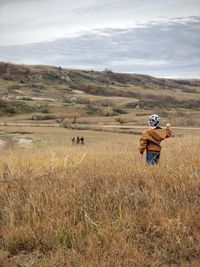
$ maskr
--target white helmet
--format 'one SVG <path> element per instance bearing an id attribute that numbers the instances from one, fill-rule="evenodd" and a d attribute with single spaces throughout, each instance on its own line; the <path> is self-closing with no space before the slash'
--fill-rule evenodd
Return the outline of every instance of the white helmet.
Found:
<path id="1" fill-rule="evenodd" d="M 160 117 L 156 114 L 154 114 L 150 116 L 149 119 L 149 125 L 152 127 L 157 127 L 158 126 L 160 122 Z"/>

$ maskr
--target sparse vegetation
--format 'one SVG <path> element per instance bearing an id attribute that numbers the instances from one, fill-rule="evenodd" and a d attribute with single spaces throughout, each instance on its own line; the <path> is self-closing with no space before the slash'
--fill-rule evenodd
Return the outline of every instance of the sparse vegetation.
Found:
<path id="1" fill-rule="evenodd" d="M 36 109 L 32 106 L 29 105 L 23 101 L 11 101 L 1 100 L 0 98 L 0 116 L 6 114 L 11 115 L 23 113 L 30 113 L 36 111 Z"/>
<path id="2" fill-rule="evenodd" d="M 119 117 L 114 119 L 118 122 L 118 123 L 122 125 L 126 122 L 123 118 Z"/>
<path id="3" fill-rule="evenodd" d="M 52 120 L 56 118 L 55 115 L 49 114 L 36 114 L 38 115 L 34 115 L 30 118 L 33 120 Z"/>
<path id="4" fill-rule="evenodd" d="M 100 115 L 102 111 L 100 108 L 93 105 L 88 104 L 86 108 L 87 108 L 87 114 L 90 115 Z"/>
<path id="5" fill-rule="evenodd" d="M 62 122 L 62 126 L 65 128 L 70 128 L 72 124 L 72 122 L 69 118 L 65 118 Z"/>
<path id="6" fill-rule="evenodd" d="M 113 110 L 113 112 L 120 114 L 127 114 L 128 113 L 125 109 L 114 107 Z"/>
<path id="7" fill-rule="evenodd" d="M 130 103 L 126 104 L 126 107 L 129 108 L 136 108 L 138 104 L 141 108 L 151 109 L 156 108 L 163 108 L 167 109 L 176 108 L 181 108 L 199 110 L 200 108 L 200 99 L 194 99 L 189 101 L 185 100 L 181 100 L 174 98 L 176 97 L 168 96 L 149 96 L 147 95 L 137 102 Z"/>

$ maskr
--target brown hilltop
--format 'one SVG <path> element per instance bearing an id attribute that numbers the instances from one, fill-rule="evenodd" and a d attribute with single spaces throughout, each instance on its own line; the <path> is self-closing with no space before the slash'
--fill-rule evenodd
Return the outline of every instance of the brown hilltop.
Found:
<path id="1" fill-rule="evenodd" d="M 5 80 L 14 81 L 21 81 L 48 82 L 52 82 L 56 84 L 64 84 L 71 81 L 76 82 L 96 82 L 104 84 L 112 83 L 116 83 L 124 85 L 145 86 L 157 88 L 162 89 L 171 89 L 175 88 L 182 89 L 188 89 L 198 87 L 200 86 L 200 80 L 195 79 L 185 80 L 171 79 L 157 78 L 147 75 L 138 74 L 120 73 L 116 73 L 109 70 L 106 70 L 102 72 L 96 71 L 87 71 L 83 70 L 67 69 L 59 67 L 52 66 L 38 65 L 33 66 L 29 65 L 19 65 L 8 63 L 0 62 L 0 77 Z"/>

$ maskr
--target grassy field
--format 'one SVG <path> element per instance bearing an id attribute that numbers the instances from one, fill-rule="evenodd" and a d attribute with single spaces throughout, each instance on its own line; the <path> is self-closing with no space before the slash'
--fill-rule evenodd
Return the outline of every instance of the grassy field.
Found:
<path id="1" fill-rule="evenodd" d="M 198 132 L 175 132 L 173 137 L 163 142 L 162 156 L 158 166 L 149 168 L 139 156 L 137 150 L 139 135 L 70 130 L 62 128 L 34 127 L 24 128 L 23 135 L 17 127 L 1 127 L 1 136 L 11 141 L 22 137 L 30 138 L 34 141 L 32 147 L 23 147 L 18 145 L 13 141 L 13 145 L 0 152 L 0 169 L 1 175 L 0 194 L 0 266 L 4 267 L 27 266 L 31 267 L 98 266 L 112 267 L 127 266 L 199 266 L 200 258 L 200 205 L 199 201 L 200 191 L 200 159 L 199 154 L 200 140 Z M 84 135 L 86 142 L 85 146 L 71 145 L 70 137 Z"/>

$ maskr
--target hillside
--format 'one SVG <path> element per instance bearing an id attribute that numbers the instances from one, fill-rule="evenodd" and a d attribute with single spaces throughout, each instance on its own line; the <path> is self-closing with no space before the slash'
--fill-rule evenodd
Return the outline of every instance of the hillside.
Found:
<path id="1" fill-rule="evenodd" d="M 92 123 L 97 122 L 108 123 L 117 123 L 117 121 L 123 123 L 137 123 L 141 124 L 145 123 L 146 116 L 153 112 L 159 112 L 164 119 L 169 120 L 173 117 L 178 125 L 200 125 L 199 121 L 200 101 L 200 80 L 184 80 L 160 79 L 145 75 L 137 74 L 133 74 L 115 73 L 109 70 L 103 72 L 68 69 L 64 69 L 60 67 L 48 66 L 33 66 L 17 65 L 0 62 L 0 115 L 3 120 L 10 120 L 17 117 L 20 120 L 34 119 L 50 120 L 76 117 L 76 122 L 83 123 Z"/>
<path id="2" fill-rule="evenodd" d="M 49 267 L 61 267 L 70 266 L 75 267 L 120 266 L 199 266 L 200 258 L 199 238 L 200 234 L 199 205 L 200 185 L 199 181 L 200 167 L 199 147 L 200 143 L 199 127 L 174 127 L 177 126 L 200 125 L 200 92 L 199 81 L 180 81 L 160 79 L 142 75 L 124 74 L 113 73 L 109 71 L 99 72 L 72 70 L 43 66 L 19 66 L 1 63 L 0 74 L 1 101 L 0 105 L 0 186 L 0 267 L 28 266 Z M 141 158 L 138 151 L 139 135 L 143 127 L 147 122 L 147 115 L 153 112 L 158 112 L 162 120 L 162 124 L 168 121 L 173 123 L 173 136 L 163 142 L 161 158 L 157 166 L 148 166 L 145 162 L 145 157 Z M 85 145 L 72 143 L 72 137 L 84 137 Z M 119 129 L 118 123 L 126 125 Z"/>

